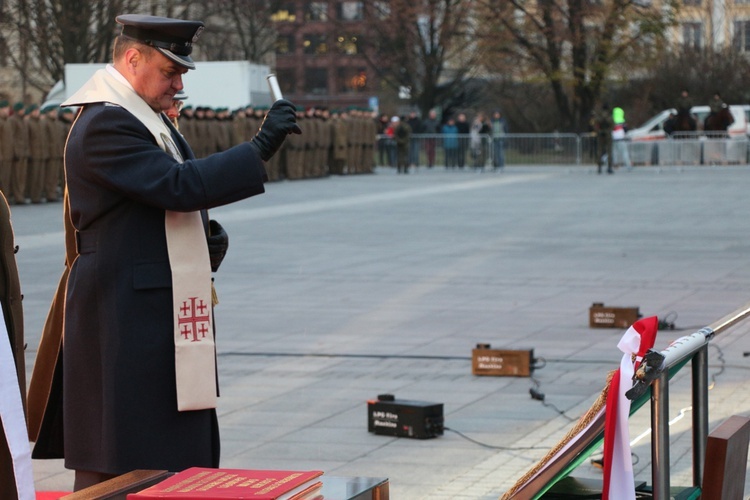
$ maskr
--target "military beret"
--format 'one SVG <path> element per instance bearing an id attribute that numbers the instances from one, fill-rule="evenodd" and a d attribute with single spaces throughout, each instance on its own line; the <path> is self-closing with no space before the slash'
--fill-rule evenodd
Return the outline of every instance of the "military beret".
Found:
<path id="1" fill-rule="evenodd" d="M 6 100 L 0 100 L 0 108 L 4 108 L 9 106 L 9 102 Z"/>
<path id="2" fill-rule="evenodd" d="M 25 106 L 23 102 L 16 102 L 13 107 L 14 112 L 15 111 L 19 111 L 25 108 Z"/>
<path id="3" fill-rule="evenodd" d="M 172 61 L 189 69 L 195 69 L 195 65 L 190 55 L 192 51 L 192 46 L 198 39 L 204 28 L 204 23 L 200 21 L 191 21 L 155 16 L 129 14 L 117 16 L 116 21 L 123 25 L 122 32 L 123 36 L 139 41 L 155 48 Z"/>
<path id="4" fill-rule="evenodd" d="M 26 109 L 26 113 L 30 113 L 39 108 L 38 107 L 36 104 L 30 104 Z"/>

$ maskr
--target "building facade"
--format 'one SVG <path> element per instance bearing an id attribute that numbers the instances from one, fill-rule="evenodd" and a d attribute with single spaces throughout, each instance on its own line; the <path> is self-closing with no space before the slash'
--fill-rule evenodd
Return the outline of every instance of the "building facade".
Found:
<path id="1" fill-rule="evenodd" d="M 370 97 L 377 95 L 378 85 L 377 78 L 370 62 L 373 53 L 366 42 L 368 34 L 367 20 L 373 11 L 367 7 L 368 2 L 356 1 L 298 1 L 285 2 L 281 8 L 272 14 L 277 34 L 275 69 L 283 94 L 294 102 L 303 106 L 311 105 L 326 106 L 330 108 L 368 107 Z"/>

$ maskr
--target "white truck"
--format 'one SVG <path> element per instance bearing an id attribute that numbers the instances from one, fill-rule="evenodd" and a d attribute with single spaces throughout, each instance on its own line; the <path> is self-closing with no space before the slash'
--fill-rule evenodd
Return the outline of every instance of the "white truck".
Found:
<path id="1" fill-rule="evenodd" d="M 254 64 L 247 61 L 217 61 L 207 62 L 197 61 L 195 70 L 188 71 L 183 77 L 184 89 L 187 95 L 186 104 L 194 107 L 203 106 L 214 108 L 227 108 L 231 110 L 251 104 L 258 106 L 270 105 L 272 101 L 266 77 L 270 71 L 267 65 Z M 106 64 L 65 64 L 65 82 L 57 82 L 48 95 L 44 104 L 58 105 L 77 90 L 92 76 L 95 71 L 106 66 Z"/>
<path id="2" fill-rule="evenodd" d="M 627 133 L 626 137 L 632 141 L 649 141 L 665 139 L 664 125 L 670 114 L 676 112 L 675 109 L 667 109 L 652 117 L 639 127 L 630 129 Z M 729 127 L 727 131 L 730 137 L 742 139 L 747 138 L 750 133 L 750 105 L 730 105 L 729 107 L 734 119 L 734 123 Z M 708 105 L 692 106 L 691 112 L 696 118 L 699 130 L 701 130 L 705 119 L 710 114 L 710 109 Z"/>

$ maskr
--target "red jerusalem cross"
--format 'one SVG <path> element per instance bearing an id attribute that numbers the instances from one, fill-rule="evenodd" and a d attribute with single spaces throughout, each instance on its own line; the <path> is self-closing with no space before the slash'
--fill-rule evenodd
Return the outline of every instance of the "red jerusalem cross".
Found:
<path id="1" fill-rule="evenodd" d="M 180 315 L 178 318 L 178 325 L 182 325 L 180 333 L 185 337 L 186 341 L 191 333 L 193 337 L 192 342 L 199 342 L 208 332 L 208 326 L 209 317 L 205 303 L 197 297 L 191 297 L 188 301 L 184 301 L 180 309 Z M 196 300 L 199 303 L 196 305 Z"/>

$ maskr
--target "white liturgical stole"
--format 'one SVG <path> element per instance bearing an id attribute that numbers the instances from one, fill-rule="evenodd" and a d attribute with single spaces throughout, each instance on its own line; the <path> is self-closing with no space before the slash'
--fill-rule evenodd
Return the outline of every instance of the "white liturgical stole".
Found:
<path id="1" fill-rule="evenodd" d="M 198 410 L 216 407 L 216 363 L 212 321 L 211 268 L 205 232 L 200 212 L 176 212 L 167 210 L 165 218 L 166 235 L 172 278 L 177 404 L 179 411 Z M 78 106 L 91 103 L 111 103 L 127 110 L 146 126 L 160 147 L 180 164 L 184 161 L 172 137 L 170 129 L 162 119 L 162 113 L 156 113 L 134 90 L 127 80 L 110 65 L 105 69 L 98 70 L 87 83 L 65 102 L 62 106 Z"/>

